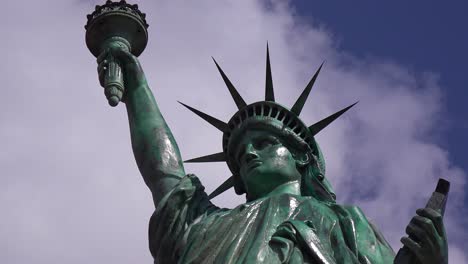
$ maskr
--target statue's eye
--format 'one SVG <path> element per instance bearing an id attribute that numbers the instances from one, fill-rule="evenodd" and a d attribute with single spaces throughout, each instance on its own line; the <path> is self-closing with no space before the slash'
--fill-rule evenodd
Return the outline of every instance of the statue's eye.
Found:
<path id="1" fill-rule="evenodd" d="M 273 145 L 277 144 L 277 140 L 276 140 L 273 138 L 264 138 L 262 139 L 261 139 L 257 142 L 256 147 L 257 149 L 261 150 Z"/>

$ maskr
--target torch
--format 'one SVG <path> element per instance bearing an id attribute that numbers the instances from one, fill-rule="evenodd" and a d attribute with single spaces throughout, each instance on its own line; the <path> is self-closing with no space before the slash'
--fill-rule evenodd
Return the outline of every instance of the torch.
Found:
<path id="1" fill-rule="evenodd" d="M 148 26 L 145 19 L 145 14 L 138 9 L 138 5 L 131 5 L 122 0 L 119 2 L 113 2 L 109 0 L 103 5 L 95 7 L 95 11 L 87 16 L 88 21 L 85 26 L 86 32 L 86 44 L 91 53 L 96 57 L 111 47 L 119 47 L 134 54 L 132 55 L 139 56 L 144 50 L 148 41 L 148 34 L 147 30 Z M 110 105 L 114 107 L 121 101 L 124 91 L 124 80 L 121 67 L 112 55 L 113 54 L 109 54 L 108 60 L 108 69 L 106 70 L 103 82 L 105 95 Z"/>

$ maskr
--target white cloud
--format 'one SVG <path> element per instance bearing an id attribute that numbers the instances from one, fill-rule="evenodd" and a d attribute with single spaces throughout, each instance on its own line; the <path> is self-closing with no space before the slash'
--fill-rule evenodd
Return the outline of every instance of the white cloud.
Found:
<path id="1" fill-rule="evenodd" d="M 317 26 L 304 24 L 284 2 L 266 8 L 256 1 L 182 1 L 136 1 L 148 16 L 150 40 L 141 60 L 156 98 L 178 141 L 184 159 L 219 151 L 221 147 L 221 134 L 177 104 L 178 99 L 227 121 L 236 108 L 210 58 L 215 57 L 249 103 L 263 98 L 266 41 L 269 40 L 276 96 L 283 105 L 292 105 L 321 61 L 327 61 L 302 115 L 304 121 L 312 123 L 359 99 L 359 104 L 318 136 L 327 160 L 328 175 L 336 187 L 340 201 L 349 201 L 362 206 L 369 217 L 374 219 L 395 247 L 415 209 L 424 205 L 440 176 L 453 182 L 446 219 L 451 247 L 451 263 L 465 263 L 466 255 L 462 242 L 466 234 L 466 222 L 463 218 L 463 191 L 467 174 L 449 162 L 447 151 L 433 143 L 432 137 L 443 114 L 443 95 L 434 74 L 413 72 L 401 65 L 385 61 L 356 58 L 336 48 L 332 33 Z M 0 64 L 3 82 L 2 95 L 0 99 L 0 140 L 4 151 L 0 153 L 0 164 L 3 174 L 0 190 L 0 205 L 4 209 L 0 235 L 0 256 L 8 263 L 152 262 L 147 246 L 147 222 L 153 209 L 150 195 L 138 173 L 131 151 L 125 110 L 122 105 L 116 108 L 109 108 L 98 84 L 94 59 L 84 44 L 84 18 L 98 1 L 54 1 L 47 5 L 37 2 L 30 3 L 27 8 L 16 2 L 8 2 L 9 14 L 0 18 L 0 26 L 8 41 L 0 43 L 0 48 L 6 52 L 6 63 Z M 199 174 L 210 192 L 230 174 L 225 165 L 188 165 L 185 171 Z M 231 206 L 243 200 L 232 193 L 215 200 L 222 205 Z"/>

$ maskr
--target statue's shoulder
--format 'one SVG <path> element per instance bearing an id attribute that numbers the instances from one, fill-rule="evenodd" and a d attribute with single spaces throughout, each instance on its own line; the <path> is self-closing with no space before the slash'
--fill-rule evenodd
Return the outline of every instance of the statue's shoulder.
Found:
<path id="1" fill-rule="evenodd" d="M 343 207 L 349 214 L 355 225 L 356 231 L 366 233 L 365 230 L 371 230 L 377 241 L 380 242 L 381 247 L 381 253 L 389 258 L 393 258 L 394 254 L 395 254 L 393 250 L 381 231 L 380 230 L 375 222 L 371 219 L 365 216 L 364 212 L 360 207 L 353 205 L 344 205 Z"/>
<path id="2" fill-rule="evenodd" d="M 348 212 L 353 219 L 361 219 L 367 221 L 369 221 L 368 220 L 363 211 L 359 206 L 353 205 L 349 205 L 345 204 L 340 206 L 347 212 Z"/>
<path id="3" fill-rule="evenodd" d="M 184 235 L 188 227 L 198 218 L 203 218 L 220 209 L 212 204 L 205 191 L 204 187 L 197 176 L 193 174 L 188 174 L 182 177 L 176 185 L 159 202 L 150 220 L 149 227 L 149 231 L 150 247 L 152 251 L 160 246 L 160 241 L 165 241 L 168 243 L 176 243 L 180 237 Z"/>
<path id="4" fill-rule="evenodd" d="M 157 205 L 156 212 L 162 210 L 163 208 L 168 206 L 173 207 L 179 207 L 184 205 L 192 201 L 194 197 L 198 197 L 198 200 L 206 202 L 210 201 L 205 191 L 205 188 L 199 179 L 195 174 L 187 174 L 186 176 L 182 177 L 179 181 L 161 200 Z"/>
<path id="5" fill-rule="evenodd" d="M 183 221 L 187 222 L 191 222 L 200 215 L 209 215 L 219 210 L 220 208 L 213 204 L 205 191 L 205 188 L 197 176 L 193 174 L 187 174 L 186 176 L 182 177 L 176 185 L 157 203 L 156 208 L 151 219 L 174 219 L 182 217 L 186 217 Z M 152 220 L 157 222 L 158 220 Z"/>
<path id="6" fill-rule="evenodd" d="M 375 232 L 379 232 L 375 223 L 365 215 L 363 211 L 359 206 L 353 205 L 341 205 L 341 206 L 345 212 L 346 211 L 348 215 L 353 221 L 355 224 L 367 226 L 373 230 Z"/>

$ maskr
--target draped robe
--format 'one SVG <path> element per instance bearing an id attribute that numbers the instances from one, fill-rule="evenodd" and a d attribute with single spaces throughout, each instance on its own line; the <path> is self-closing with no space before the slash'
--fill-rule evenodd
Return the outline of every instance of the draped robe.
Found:
<path id="1" fill-rule="evenodd" d="M 354 206 L 345 206 L 317 200 L 313 197 L 284 194 L 259 199 L 240 205 L 233 209 L 218 208 L 210 202 L 198 178 L 192 174 L 181 179 L 178 185 L 160 201 L 150 221 L 149 230 L 149 246 L 156 263 L 274 263 L 359 264 L 393 263 L 394 252 L 378 230 L 366 218 L 360 209 Z"/>

